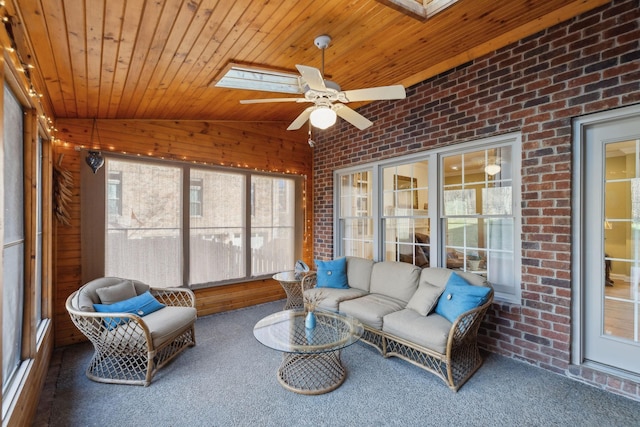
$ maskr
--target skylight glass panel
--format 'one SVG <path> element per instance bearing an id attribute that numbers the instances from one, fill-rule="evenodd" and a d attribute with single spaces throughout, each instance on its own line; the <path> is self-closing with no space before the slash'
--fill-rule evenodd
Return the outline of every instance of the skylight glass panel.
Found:
<path id="1" fill-rule="evenodd" d="M 297 94 L 303 93 L 300 82 L 300 75 L 262 69 L 254 69 L 246 67 L 232 66 L 225 74 L 215 85 L 217 87 L 263 91 Z"/>

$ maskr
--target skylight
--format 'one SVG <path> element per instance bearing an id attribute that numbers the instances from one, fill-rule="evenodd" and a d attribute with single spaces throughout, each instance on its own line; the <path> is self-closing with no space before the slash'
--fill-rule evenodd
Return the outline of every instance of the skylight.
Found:
<path id="1" fill-rule="evenodd" d="M 301 77 L 297 74 L 271 70 L 264 68 L 256 68 L 248 66 L 235 64 L 230 64 L 223 76 L 215 81 L 215 86 L 228 88 L 275 92 L 282 93 L 300 94 L 304 92 L 301 86 Z"/>

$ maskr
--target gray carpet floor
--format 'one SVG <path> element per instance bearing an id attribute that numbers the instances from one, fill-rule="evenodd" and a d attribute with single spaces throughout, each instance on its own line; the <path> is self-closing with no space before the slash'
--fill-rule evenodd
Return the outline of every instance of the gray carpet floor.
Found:
<path id="1" fill-rule="evenodd" d="M 197 345 L 185 351 L 157 374 L 149 387 L 102 384 L 90 381 L 83 373 L 92 355 L 92 347 L 87 343 L 56 349 L 54 357 L 60 364 L 49 372 L 48 382 L 52 385 L 43 396 L 35 425 L 66 426 L 410 426 L 640 426 L 640 402 L 633 401 L 505 357 L 488 353 L 482 368 L 455 394 L 437 377 L 397 358 L 384 359 L 374 348 L 359 342 L 342 351 L 342 360 L 348 370 L 347 379 L 342 386 L 330 393 L 316 396 L 299 395 L 281 388 L 276 378 L 276 372 L 282 357 L 281 353 L 263 346 L 253 336 L 252 330 L 255 323 L 266 315 L 281 310 L 284 302 L 279 301 L 249 308 L 200 318 L 196 325 Z"/>

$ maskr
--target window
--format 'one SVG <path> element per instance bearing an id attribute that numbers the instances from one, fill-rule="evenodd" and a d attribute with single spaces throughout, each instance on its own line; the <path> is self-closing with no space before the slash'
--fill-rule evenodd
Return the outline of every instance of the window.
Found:
<path id="1" fill-rule="evenodd" d="M 337 171 L 334 180 L 337 205 L 335 248 L 335 256 L 351 255 L 380 260 L 392 260 L 411 263 L 422 267 L 441 266 L 468 271 L 487 277 L 494 287 L 497 298 L 519 303 L 520 299 L 519 253 L 514 249 L 520 246 L 520 221 L 518 207 L 519 195 L 519 177 L 520 135 L 512 134 L 390 160 L 360 167 L 359 171 Z"/>
<path id="2" fill-rule="evenodd" d="M 190 182 L 190 216 L 195 217 L 200 217 L 203 215 L 202 210 L 202 204 L 203 190 L 202 186 L 203 184 L 202 179 L 194 179 L 192 178 Z"/>
<path id="3" fill-rule="evenodd" d="M 22 107 L 9 88 L 4 86 L 4 122 L 3 137 L 4 159 L 3 165 L 4 183 L 4 219 L 2 297 L 2 374 L 3 416 L 5 411 L 5 396 L 12 395 L 6 391 L 13 384 L 22 360 L 23 315 L 25 282 L 24 277 L 25 261 L 24 257 L 25 247 L 24 187 L 23 120 Z"/>
<path id="4" fill-rule="evenodd" d="M 340 189 L 339 193 L 340 203 L 339 214 L 340 240 L 339 245 L 341 249 L 341 255 L 357 256 L 367 258 L 373 258 L 373 244 L 374 230 L 372 196 L 372 173 L 368 171 L 353 172 L 339 176 Z"/>
<path id="5" fill-rule="evenodd" d="M 132 159 L 121 156 L 106 157 L 103 208 L 108 214 L 104 247 L 97 252 L 104 251 L 104 267 L 100 268 L 100 260 L 92 261 L 91 271 L 104 271 L 106 275 L 132 278 L 157 286 L 178 286 L 185 285 L 198 287 L 243 281 L 291 269 L 302 251 L 302 203 L 298 203 L 302 189 L 303 178 L 276 175 L 224 168 L 210 168 L 172 162 Z M 88 204 L 84 215 L 94 221 L 101 215 L 91 215 L 92 204 Z M 83 238 L 83 244 L 95 244 L 101 247 L 100 239 L 87 239 Z M 87 180 L 87 185 L 93 185 L 96 175 L 89 174 Z"/>
<path id="6" fill-rule="evenodd" d="M 113 185 L 110 178 L 108 183 L 107 202 L 110 210 L 113 205 L 109 204 L 113 199 L 110 189 L 120 187 L 120 207 L 122 215 L 115 215 L 109 212 L 106 230 L 105 251 L 105 275 L 138 279 L 156 286 L 178 286 L 182 283 L 181 268 L 182 251 L 181 228 L 181 193 L 182 171 L 180 167 L 116 159 L 106 159 L 107 176 L 121 176 L 118 186 Z"/>
<path id="7" fill-rule="evenodd" d="M 122 216 L 122 175 L 121 171 L 110 171 L 108 176 L 107 198 L 108 196 L 108 212 L 109 216 Z"/>
<path id="8" fill-rule="evenodd" d="M 190 239 L 190 284 L 199 284 L 203 283 L 236 280 L 247 276 L 246 261 L 246 250 L 244 202 L 244 195 L 246 184 L 245 174 L 201 169 L 191 169 L 191 181 L 196 180 L 202 182 L 201 188 L 206 188 L 207 193 L 206 198 L 207 204 L 204 216 L 191 218 L 189 231 Z"/>
<path id="9" fill-rule="evenodd" d="M 44 264 L 43 249 L 43 187 L 42 183 L 43 171 L 43 154 L 42 139 L 38 137 L 36 145 L 35 156 L 36 162 L 34 186 L 36 193 L 35 220 L 36 218 L 35 231 L 35 260 L 34 264 L 35 270 L 35 296 L 34 300 L 35 308 L 35 317 L 38 324 L 42 321 L 43 317 L 42 301 L 43 295 L 43 268 Z"/>
<path id="10" fill-rule="evenodd" d="M 386 167 L 382 169 L 383 210 L 382 215 L 384 223 L 384 259 L 413 263 L 421 267 L 428 267 L 430 263 L 430 226 L 428 212 L 428 160 Z"/>
<path id="11" fill-rule="evenodd" d="M 295 249 L 294 245 L 295 229 L 295 206 L 292 202 L 295 198 L 295 181 L 289 178 L 255 175 L 251 177 L 253 192 L 251 214 L 251 248 L 252 270 L 255 275 L 261 275 L 291 269 L 295 262 Z"/>
<path id="12" fill-rule="evenodd" d="M 497 291 L 509 292 L 510 287 L 504 285 L 513 282 L 515 270 L 514 246 L 515 218 L 513 212 L 513 150 L 510 145 L 443 156 L 441 170 L 443 186 L 440 198 L 441 206 L 442 229 L 444 234 L 444 251 L 447 268 L 459 268 L 486 276 Z"/>

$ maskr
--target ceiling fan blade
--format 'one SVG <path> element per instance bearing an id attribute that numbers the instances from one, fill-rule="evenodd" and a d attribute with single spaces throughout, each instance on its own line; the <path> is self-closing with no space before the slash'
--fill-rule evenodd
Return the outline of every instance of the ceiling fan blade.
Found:
<path id="1" fill-rule="evenodd" d="M 386 86 L 369 88 L 352 90 L 348 90 L 343 92 L 349 102 L 364 101 L 383 100 L 402 99 L 406 98 L 406 93 L 405 88 L 401 85 L 395 85 L 391 86 Z"/>
<path id="2" fill-rule="evenodd" d="M 262 98 L 264 99 L 260 99 L 240 100 L 241 105 L 242 104 L 249 104 L 262 103 L 283 102 L 299 102 L 297 103 L 306 102 L 311 102 L 303 98 Z"/>
<path id="3" fill-rule="evenodd" d="M 299 129 L 306 123 L 309 118 L 311 113 L 315 108 L 315 106 L 312 106 L 307 108 L 291 123 L 287 129 L 288 130 L 295 130 Z"/>
<path id="4" fill-rule="evenodd" d="M 372 122 L 354 110 L 342 104 L 338 103 L 332 106 L 332 108 L 336 113 L 339 116 L 359 129 L 362 130 L 367 128 L 373 124 Z"/>
<path id="5" fill-rule="evenodd" d="M 326 91 L 327 89 L 325 85 L 323 77 L 320 71 L 316 68 L 308 66 L 300 65 L 296 65 L 296 67 L 300 73 L 302 77 L 309 87 L 311 89 L 317 91 Z"/>

